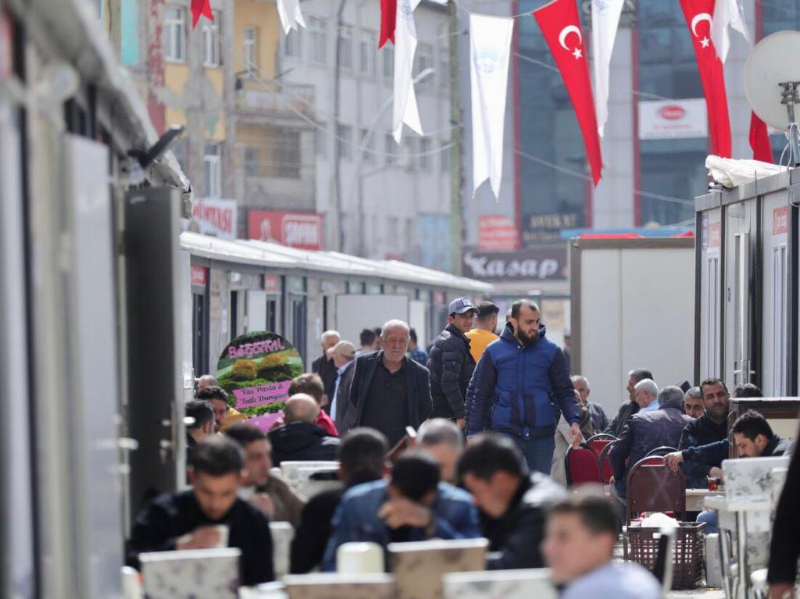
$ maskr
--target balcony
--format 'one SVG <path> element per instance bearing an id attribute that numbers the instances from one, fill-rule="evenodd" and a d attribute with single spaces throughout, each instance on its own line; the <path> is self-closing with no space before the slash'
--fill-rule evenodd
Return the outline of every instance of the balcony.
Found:
<path id="1" fill-rule="evenodd" d="M 244 78 L 240 80 L 243 87 L 237 92 L 236 107 L 238 121 L 253 124 L 262 124 L 285 125 L 311 127 L 306 119 L 314 119 L 315 93 L 314 86 L 296 84 L 263 82 Z"/>

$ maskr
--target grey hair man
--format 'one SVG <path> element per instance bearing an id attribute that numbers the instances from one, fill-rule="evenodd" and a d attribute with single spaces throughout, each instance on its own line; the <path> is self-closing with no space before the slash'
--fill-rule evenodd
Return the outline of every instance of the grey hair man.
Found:
<path id="1" fill-rule="evenodd" d="M 581 405 L 586 406 L 589 411 L 592 425 L 593 433 L 599 433 L 605 430 L 608 425 L 608 419 L 602 407 L 598 404 L 588 400 L 591 393 L 591 387 L 589 379 L 580 375 L 575 375 L 571 377 L 573 386 L 579 395 Z"/>
<path id="2" fill-rule="evenodd" d="M 268 436 L 273 448 L 272 455 L 273 465 L 277 467 L 284 461 L 336 461 L 340 440 L 336 437 L 328 436 L 323 428 L 316 424 L 320 408 L 315 399 L 309 395 L 300 393 L 290 396 L 284 407 L 284 415 L 285 425 L 271 431 Z"/>
<path id="3" fill-rule="evenodd" d="M 659 409 L 659 389 L 656 383 L 650 379 L 644 379 L 635 385 L 635 392 L 636 402 L 640 408 L 640 412 L 647 412 Z"/>
<path id="4" fill-rule="evenodd" d="M 400 320 L 389 320 L 382 328 L 382 350 L 356 357 L 350 393 L 350 400 L 355 410 L 354 427 L 367 426 L 383 432 L 392 447 L 406 435 L 406 427 L 418 428 L 431 414 L 432 403 L 428 369 L 407 357 L 410 329 L 407 323 Z"/>
<path id="5" fill-rule="evenodd" d="M 447 419 L 435 418 L 425 422 L 420 429 L 417 438 L 417 445 L 435 457 L 441 468 L 441 477 L 445 482 L 456 483 L 457 464 L 464 449 L 465 439 L 463 432 L 455 423 Z"/>
<path id="6" fill-rule="evenodd" d="M 684 394 L 684 411 L 689 416 L 696 419 L 700 418 L 704 412 L 703 396 L 700 387 L 692 387 Z"/>
<path id="7" fill-rule="evenodd" d="M 639 368 L 628 372 L 626 389 L 628 393 L 628 400 L 620 407 L 618 412 L 604 432 L 612 435 L 616 437 L 620 436 L 624 427 L 627 423 L 632 415 L 637 413 L 640 409 L 635 396 L 635 385 L 639 382 L 646 379 L 654 380 L 651 370 Z"/>

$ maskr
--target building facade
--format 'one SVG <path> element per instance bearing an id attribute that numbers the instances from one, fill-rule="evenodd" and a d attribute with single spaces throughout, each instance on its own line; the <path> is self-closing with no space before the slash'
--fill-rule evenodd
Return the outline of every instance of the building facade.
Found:
<path id="1" fill-rule="evenodd" d="M 283 37 L 276 66 L 282 83 L 312 87 L 315 99 L 313 122 L 316 138 L 316 211 L 324 217 L 326 247 L 369 258 L 394 258 L 444 270 L 450 270 L 449 216 L 450 210 L 450 80 L 448 17 L 445 5 L 424 0 L 415 11 L 418 40 L 414 73 L 419 111 L 425 136 L 419 137 L 406 127 L 400 147 L 392 140 L 394 45 L 377 50 L 381 6 L 378 2 L 313 0 L 301 4 L 307 27 Z"/>

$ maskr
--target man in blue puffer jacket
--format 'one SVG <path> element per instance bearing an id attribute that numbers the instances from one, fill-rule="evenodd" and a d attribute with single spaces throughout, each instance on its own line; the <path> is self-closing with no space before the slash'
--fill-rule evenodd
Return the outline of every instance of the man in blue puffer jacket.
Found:
<path id="1" fill-rule="evenodd" d="M 556 344 L 545 338 L 546 329 L 541 323 L 541 314 L 537 305 L 529 300 L 519 300 L 512 305 L 511 316 L 500 338 L 489 345 L 477 365 L 469 386 L 466 399 L 466 421 L 468 437 L 489 429 L 511 436 L 523 451 L 530 470 L 549 474 L 555 445 L 554 436 L 559 416 L 553 404 L 557 402 L 566 421 L 571 425 L 573 446 L 579 444 L 583 438 L 580 429 L 580 412 L 563 352 Z"/>

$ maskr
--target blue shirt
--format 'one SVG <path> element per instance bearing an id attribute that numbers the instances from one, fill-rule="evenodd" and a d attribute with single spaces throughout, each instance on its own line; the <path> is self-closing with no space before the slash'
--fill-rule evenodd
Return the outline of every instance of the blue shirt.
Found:
<path id="1" fill-rule="evenodd" d="M 322 565 L 322 571 L 336 571 L 336 552 L 341 544 L 351 542 L 374 542 L 386 549 L 390 541 L 389 528 L 378 515 L 381 506 L 388 500 L 387 481 L 380 480 L 354 487 L 345 493 L 331 522 L 332 534 L 326 549 Z M 436 499 L 431 507 L 433 514 L 433 535 L 429 538 L 436 538 L 446 540 L 480 538 L 481 534 L 477 512 L 471 497 L 468 493 L 449 484 L 440 482 Z M 413 528 L 409 541 L 421 541 L 428 540 L 425 530 Z"/>
<path id="2" fill-rule="evenodd" d="M 413 360 L 427 367 L 428 355 L 426 351 L 420 347 L 416 348 L 416 349 L 408 351 L 408 356 Z"/>
<path id="3" fill-rule="evenodd" d="M 646 407 L 640 409 L 639 413 L 644 413 L 658 410 L 660 407 L 658 400 L 656 399 L 650 404 Z"/>
<path id="4" fill-rule="evenodd" d="M 623 599 L 659 599 L 662 595 L 662 590 L 656 578 L 648 571 L 636 564 L 630 562 L 626 564 L 610 563 L 587 574 L 568 585 L 560 599 L 585 599 L 589 597 Z"/>
<path id="5" fill-rule="evenodd" d="M 334 392 L 332 402 L 331 400 L 330 414 L 332 418 L 335 422 L 336 416 L 336 411 L 338 392 L 339 387 L 341 379 L 346 370 L 353 365 L 355 361 L 353 359 L 347 363 L 337 370 L 337 378 L 335 384 Z"/>

